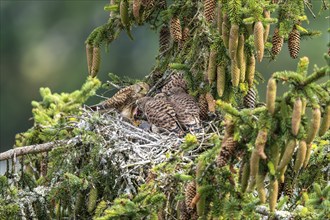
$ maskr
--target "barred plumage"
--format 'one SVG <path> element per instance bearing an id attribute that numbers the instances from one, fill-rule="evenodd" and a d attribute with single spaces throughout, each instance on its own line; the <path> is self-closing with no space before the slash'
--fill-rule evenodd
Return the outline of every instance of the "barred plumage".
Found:
<path id="1" fill-rule="evenodd" d="M 215 17 L 215 13 L 216 1 L 214 0 L 204 0 L 204 15 L 207 22 L 211 22 L 213 21 Z"/>
<path id="2" fill-rule="evenodd" d="M 94 77 L 96 76 L 99 70 L 100 66 L 101 59 L 101 55 L 100 48 L 98 47 L 94 47 L 93 50 L 92 69 L 91 67 L 91 76 Z"/>
<path id="3" fill-rule="evenodd" d="M 289 34 L 288 43 L 288 47 L 290 55 L 293 59 L 297 58 L 300 50 L 300 33 L 297 29 L 295 25 L 292 30 Z"/>
<path id="4" fill-rule="evenodd" d="M 284 39 L 283 37 L 279 35 L 279 29 L 277 28 L 275 28 L 274 33 L 272 39 L 272 47 L 271 51 L 274 56 L 278 55 L 280 52 L 282 48 Z"/>
<path id="5" fill-rule="evenodd" d="M 173 88 L 179 87 L 185 89 L 183 90 L 187 91 L 187 83 L 185 79 L 184 80 L 184 76 L 183 72 L 179 72 L 177 73 L 173 73 L 175 74 L 171 75 L 170 80 L 162 87 L 161 91 L 164 93 L 169 94 Z"/>
<path id="6" fill-rule="evenodd" d="M 181 41 L 182 37 L 182 32 L 180 19 L 177 17 L 172 17 L 170 24 L 170 32 L 171 36 L 175 42 L 177 42 Z"/>
<path id="7" fill-rule="evenodd" d="M 248 91 L 246 96 L 244 98 L 243 103 L 244 101 L 244 106 L 247 108 L 255 108 L 256 102 L 256 95 L 257 95 L 255 90 L 251 87 Z"/>
<path id="8" fill-rule="evenodd" d="M 186 130 L 192 131 L 196 131 L 200 129 L 200 111 L 197 103 L 194 99 L 194 97 L 187 93 L 186 92 L 183 88 L 179 87 L 174 87 L 170 92 L 167 98 L 168 101 L 170 102 L 176 113 L 176 116 L 178 120 L 182 127 Z"/>
<path id="9" fill-rule="evenodd" d="M 254 44 L 256 52 L 257 58 L 258 61 L 261 62 L 263 58 L 264 52 L 264 40 L 263 38 L 264 34 L 264 30 L 263 25 L 261 21 L 259 21 L 255 23 L 254 28 Z"/>
<path id="10" fill-rule="evenodd" d="M 168 50 L 170 44 L 170 40 L 171 34 L 170 36 L 170 31 L 167 25 L 163 25 L 161 29 L 160 28 L 159 39 L 159 49 L 160 53 L 163 53 Z"/>
<path id="11" fill-rule="evenodd" d="M 140 98 L 144 96 L 145 96 L 149 89 L 149 85 L 143 82 L 139 82 L 141 83 L 134 84 L 130 86 L 128 86 L 120 90 L 116 93 L 110 98 L 105 101 L 104 101 L 97 105 L 91 106 L 92 109 L 108 109 L 112 108 L 116 109 L 120 111 L 125 107 L 136 101 L 136 99 Z"/>
<path id="12" fill-rule="evenodd" d="M 156 126 L 155 130 L 156 129 L 160 129 L 159 132 L 165 131 L 166 132 L 173 132 L 179 134 L 183 133 L 182 132 L 180 125 L 176 116 L 176 113 L 174 109 L 171 104 L 167 101 L 162 99 L 149 97 L 143 97 L 137 101 L 138 108 L 144 113 L 148 121 L 152 126 Z"/>
<path id="13" fill-rule="evenodd" d="M 198 105 L 200 110 L 200 118 L 203 120 L 207 119 L 208 115 L 208 106 L 207 99 L 206 101 L 205 95 L 201 94 L 199 97 L 198 101 Z"/>

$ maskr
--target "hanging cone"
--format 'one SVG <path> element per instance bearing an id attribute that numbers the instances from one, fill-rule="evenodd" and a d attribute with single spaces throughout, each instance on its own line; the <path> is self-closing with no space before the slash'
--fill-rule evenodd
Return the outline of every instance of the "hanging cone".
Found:
<path id="1" fill-rule="evenodd" d="M 240 70 L 237 65 L 237 61 L 233 60 L 231 62 L 231 80 L 233 87 L 238 87 L 240 79 Z"/>
<path id="2" fill-rule="evenodd" d="M 217 53 L 216 48 L 212 47 L 211 46 L 210 52 L 208 68 L 208 81 L 210 85 L 215 81 L 216 77 L 216 70 Z"/>
<path id="3" fill-rule="evenodd" d="M 199 97 L 198 101 L 198 105 L 200 110 L 200 118 L 203 120 L 207 119 L 208 115 L 208 106 L 207 99 L 206 101 L 205 95 L 201 94 Z"/>
<path id="4" fill-rule="evenodd" d="M 264 39 L 264 43 L 266 43 L 268 39 L 270 28 L 270 24 L 266 24 L 265 26 L 264 33 L 264 37 L 263 35 Z M 268 10 L 264 10 L 263 12 L 264 18 L 270 18 L 270 12 Z"/>
<path id="5" fill-rule="evenodd" d="M 211 22 L 213 21 L 215 17 L 215 13 L 216 1 L 214 0 L 204 0 L 204 16 L 207 22 Z"/>
<path id="6" fill-rule="evenodd" d="M 247 108 L 255 108 L 256 100 L 256 92 L 251 86 L 248 91 L 246 96 L 244 96 L 244 101 L 243 99 L 244 105 Z"/>
<path id="7" fill-rule="evenodd" d="M 297 98 L 295 101 L 293 108 L 292 117 L 292 133 L 295 137 L 298 133 L 299 129 L 301 120 L 302 106 L 302 102 L 300 98 Z"/>
<path id="8" fill-rule="evenodd" d="M 263 25 L 261 21 L 259 21 L 255 23 L 254 28 L 254 44 L 256 52 L 258 62 L 261 62 L 263 58 L 264 52 L 264 38 L 263 40 L 264 30 Z"/>
<path id="9" fill-rule="evenodd" d="M 231 59 L 231 60 L 235 60 L 236 58 L 237 49 L 238 45 L 239 31 L 239 26 L 236 24 L 232 24 L 231 29 L 230 27 L 229 42 L 229 55 Z"/>
<path id="10" fill-rule="evenodd" d="M 220 37 L 222 34 L 222 29 L 223 15 L 222 10 L 222 6 L 219 2 L 217 9 L 217 26 L 219 33 Z"/>
<path id="11" fill-rule="evenodd" d="M 96 76 L 98 72 L 100 67 L 101 55 L 100 48 L 98 47 L 94 47 L 93 50 L 92 69 L 91 67 L 91 76 L 94 77 Z"/>
<path id="12" fill-rule="evenodd" d="M 209 92 L 208 91 L 205 95 L 206 100 L 208 105 L 208 111 L 214 113 L 215 111 L 215 101 L 211 93 Z"/>
<path id="13" fill-rule="evenodd" d="M 238 64 L 238 66 L 240 70 L 240 82 L 245 82 L 246 63 L 246 59 L 244 51 L 244 43 L 245 41 L 244 36 L 242 33 L 239 37 L 238 46 L 236 55 L 236 59 Z"/>
<path id="14" fill-rule="evenodd" d="M 227 14 L 224 14 L 222 25 L 222 39 L 226 48 L 228 49 L 229 43 L 229 35 L 230 25 L 229 20 Z"/>
<path id="15" fill-rule="evenodd" d="M 181 25 L 180 21 L 178 17 L 172 17 L 170 24 L 170 32 L 172 39 L 176 42 L 177 42 L 181 41 L 182 37 L 182 34 Z"/>
<path id="16" fill-rule="evenodd" d="M 134 18 L 138 21 L 140 20 L 140 12 L 141 4 L 141 0 L 133 0 L 133 10 L 132 8 Z"/>
<path id="17" fill-rule="evenodd" d="M 88 70 L 88 74 L 91 75 L 92 64 L 93 60 L 93 46 L 89 44 L 86 44 L 86 54 L 87 62 Z"/>
<path id="18" fill-rule="evenodd" d="M 190 208 L 191 206 L 192 201 L 196 195 L 196 185 L 195 181 L 193 181 L 189 182 L 186 186 L 185 191 L 185 201 L 186 207 Z"/>
<path id="19" fill-rule="evenodd" d="M 277 28 L 275 28 L 274 33 L 272 39 L 272 46 L 271 53 L 275 56 L 279 54 L 282 48 L 283 44 L 284 38 L 279 35 L 279 29 Z"/>
<path id="20" fill-rule="evenodd" d="M 218 167 L 222 167 L 226 165 L 231 157 L 232 157 L 235 152 L 235 150 L 237 143 L 238 142 L 234 141 L 233 137 L 228 137 L 222 145 L 221 151 L 216 160 L 216 163 Z"/>
<path id="21" fill-rule="evenodd" d="M 217 92 L 219 97 L 221 97 L 223 95 L 225 88 L 225 84 L 226 74 L 225 69 L 226 71 L 226 67 L 224 63 L 225 62 L 221 62 L 217 67 Z"/>
<path id="22" fill-rule="evenodd" d="M 255 57 L 253 54 L 249 56 L 246 68 L 246 77 L 249 87 L 252 87 L 254 82 L 255 68 Z"/>
<path id="23" fill-rule="evenodd" d="M 182 38 L 180 42 L 180 47 L 181 49 L 188 40 L 190 36 L 189 37 L 190 31 L 191 30 L 187 27 L 184 27 L 182 33 Z"/>
<path id="24" fill-rule="evenodd" d="M 187 209 L 187 207 L 184 201 L 179 201 L 178 208 L 179 213 L 177 214 L 179 215 L 178 218 L 178 219 L 183 220 L 190 220 L 191 218 L 190 219 L 190 214 Z"/>
<path id="25" fill-rule="evenodd" d="M 293 59 L 297 58 L 299 53 L 300 47 L 300 33 L 297 29 L 295 25 L 292 30 L 289 34 L 288 42 L 288 46 L 290 55 Z"/>
<path id="26" fill-rule="evenodd" d="M 161 54 L 168 50 L 170 43 L 170 33 L 169 29 L 167 25 L 163 25 L 160 31 L 159 36 L 159 50 Z"/>

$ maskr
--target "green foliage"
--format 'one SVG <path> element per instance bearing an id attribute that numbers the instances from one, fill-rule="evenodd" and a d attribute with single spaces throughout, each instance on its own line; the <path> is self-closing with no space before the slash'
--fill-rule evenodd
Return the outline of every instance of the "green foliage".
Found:
<path id="1" fill-rule="evenodd" d="M 19 147 L 27 145 L 35 144 L 67 138 L 74 136 L 72 130 L 65 126 L 67 123 L 76 121 L 73 116 L 79 114 L 80 108 L 87 100 L 89 97 L 94 96 L 96 91 L 100 86 L 100 80 L 93 78 L 88 78 L 85 84 L 82 85 L 82 88 L 71 93 L 52 93 L 49 88 L 40 88 L 40 94 L 42 98 L 42 101 L 32 101 L 33 110 L 32 110 L 34 122 L 34 126 L 27 131 L 16 135 L 16 142 L 14 146 Z"/>
<path id="2" fill-rule="evenodd" d="M 294 102 L 298 97 L 307 102 L 307 109 L 320 109 L 324 113 L 324 105 L 330 102 L 328 82 L 319 85 L 316 81 L 330 74 L 329 66 L 318 68 L 308 75 L 308 60 L 305 56 L 299 61 L 296 71 L 275 72 L 272 76 L 272 103 L 252 109 L 245 108 L 243 101 L 248 91 L 258 79 L 251 78 L 252 83 L 244 82 L 233 88 L 228 67 L 225 71 L 225 91 L 221 99 L 216 100 L 215 119 L 205 124 L 202 134 L 188 134 L 182 139 L 172 136 L 150 136 L 144 130 L 137 134 L 137 128 L 115 117 L 113 113 L 101 114 L 81 108 L 88 98 L 94 95 L 101 83 L 96 78 L 89 78 L 80 90 L 70 93 L 53 94 L 48 88 L 40 88 L 41 102 L 32 101 L 34 126 L 25 133 L 17 135 L 16 147 L 65 139 L 69 140 L 54 149 L 46 156 L 35 155 L 22 158 L 22 167 L 19 173 L 14 169 L 0 177 L 0 217 L 13 217 L 20 213 L 30 217 L 34 215 L 43 219 L 79 218 L 84 219 L 157 219 L 156 215 L 165 215 L 165 219 L 176 218 L 179 205 L 187 198 L 187 183 L 196 183 L 195 191 L 191 192 L 194 202 L 191 209 L 199 215 L 199 219 L 217 218 L 224 219 L 259 219 L 263 214 L 257 211 L 260 200 L 254 190 L 257 176 L 270 177 L 256 181 L 259 194 L 269 179 L 284 183 L 284 188 L 279 189 L 276 210 L 286 211 L 298 218 L 326 218 L 329 214 L 329 188 L 323 171 L 328 165 L 329 132 L 308 143 L 309 156 L 305 166 L 297 172 L 293 171 L 295 143 L 306 138 L 309 131 L 316 134 L 317 124 L 309 123 L 309 114 L 300 114 L 301 123 L 297 135 L 291 132 Z M 224 37 L 214 24 L 206 23 L 201 13 L 203 5 L 192 1 L 175 1 L 167 8 L 158 1 L 141 6 L 141 19 L 134 19 L 128 1 L 124 0 L 104 8 L 112 13 L 107 23 L 95 29 L 85 42 L 96 47 L 112 42 L 124 29 L 129 35 L 132 26 L 149 23 L 153 29 L 169 21 L 175 15 L 180 19 L 182 28 L 188 28 L 190 37 L 184 41 L 170 43 L 166 51 L 158 56 L 154 69 L 166 77 L 172 71 L 183 70 L 190 91 L 195 97 L 209 92 L 215 94 L 215 83 L 205 80 L 210 57 L 210 50 L 216 51 L 216 64 L 232 65 L 236 58 L 226 47 Z M 303 0 L 286 1 L 276 5 L 266 1 L 256 1 L 222 0 L 222 13 L 228 15 L 231 23 L 239 26 L 239 33 L 245 36 L 244 52 L 249 58 L 256 52 L 255 37 L 250 32 L 252 22 L 261 21 L 265 26 L 276 22 L 280 29 L 281 36 L 286 36 L 295 24 L 306 19 Z M 249 192 L 243 192 L 240 180 L 242 173 L 235 170 L 247 164 L 250 173 Z M 111 83 L 105 83 L 105 87 L 115 84 L 121 87 L 133 83 L 131 79 L 122 79 L 113 74 L 109 74 Z M 156 162 L 141 153 L 144 146 L 150 152 L 159 150 Z M 279 82 L 288 84 L 287 90 L 281 98 L 276 93 L 276 87 Z M 157 144 L 156 148 L 148 148 L 153 140 L 174 141 L 172 146 Z M 279 11 L 279 18 L 263 18 L 263 10 Z M 146 158 L 144 167 L 139 162 L 129 163 L 131 157 Z M 47 173 L 43 174 L 41 169 L 46 157 Z M 150 85 L 157 87 L 156 80 L 149 78 Z M 269 54 L 270 43 L 266 43 L 265 53 Z M 299 24 L 298 30 L 305 31 Z M 226 165 L 218 165 L 225 160 Z M 14 182 L 9 184 L 7 177 Z"/>

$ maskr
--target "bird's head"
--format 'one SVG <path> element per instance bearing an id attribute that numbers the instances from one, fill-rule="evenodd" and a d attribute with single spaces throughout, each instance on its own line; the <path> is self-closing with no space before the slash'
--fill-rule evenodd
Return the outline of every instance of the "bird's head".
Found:
<path id="1" fill-rule="evenodd" d="M 133 91 L 134 89 L 134 94 L 135 98 L 140 98 L 145 96 L 149 90 L 149 88 L 150 88 L 148 84 L 144 82 L 140 82 L 138 83 L 137 83 L 133 85 L 132 84 Z"/>
<path id="2" fill-rule="evenodd" d="M 153 97 L 156 99 L 163 100 L 167 100 L 167 95 L 164 93 L 162 92 L 157 94 Z"/>
<path id="3" fill-rule="evenodd" d="M 175 87 L 171 88 L 168 92 L 168 95 L 178 94 L 182 93 L 186 93 L 185 89 L 181 87 Z"/>

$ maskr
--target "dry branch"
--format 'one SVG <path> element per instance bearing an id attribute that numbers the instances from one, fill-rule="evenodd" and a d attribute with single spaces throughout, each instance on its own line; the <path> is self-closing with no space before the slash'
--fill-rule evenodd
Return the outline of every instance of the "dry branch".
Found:
<path id="1" fill-rule="evenodd" d="M 71 142 L 76 141 L 80 138 L 78 137 L 67 140 L 62 140 L 51 142 L 40 144 L 33 145 L 21 147 L 9 150 L 0 154 L 0 161 L 6 160 L 14 157 L 15 156 L 20 156 L 28 154 L 33 154 L 45 152 L 50 151 L 54 148 L 58 147 Z"/>

